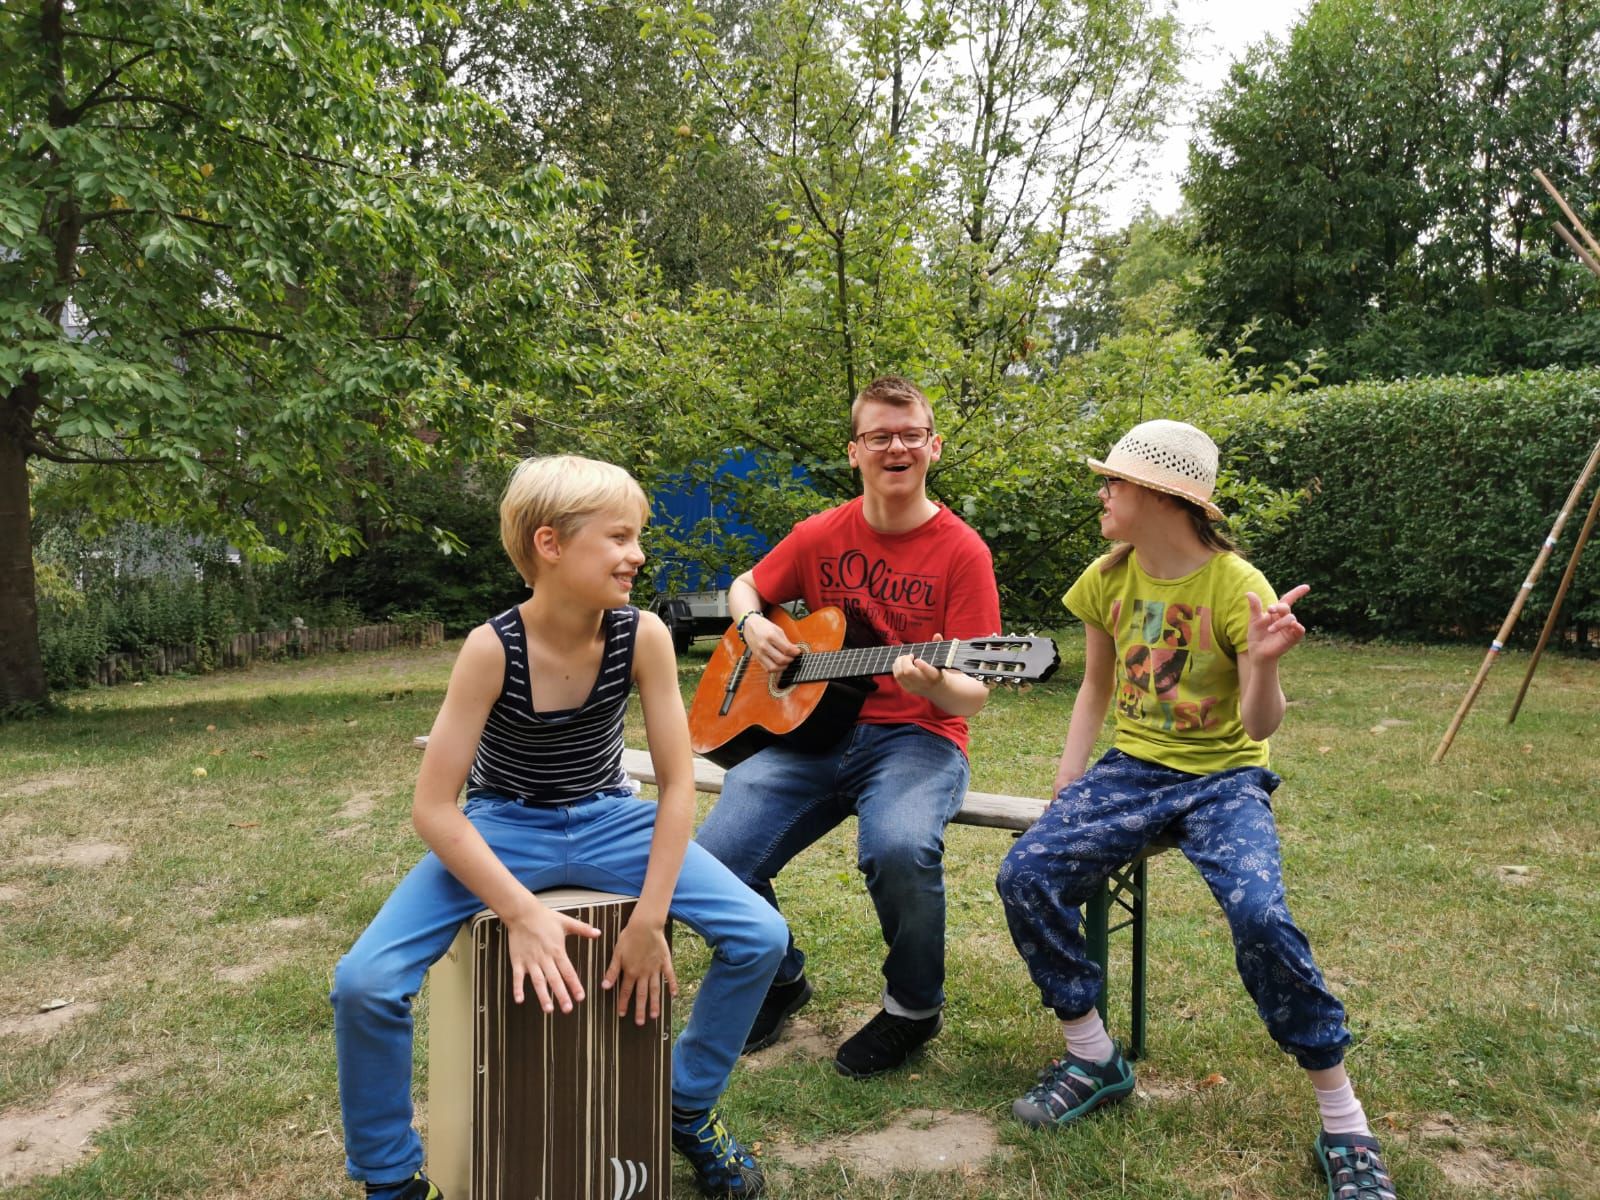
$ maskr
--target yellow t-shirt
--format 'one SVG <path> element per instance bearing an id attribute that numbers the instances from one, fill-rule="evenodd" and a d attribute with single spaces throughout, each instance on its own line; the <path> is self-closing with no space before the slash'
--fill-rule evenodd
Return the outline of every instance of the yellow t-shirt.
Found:
<path id="1" fill-rule="evenodd" d="M 1265 607 L 1277 599 L 1262 572 L 1234 553 L 1219 553 L 1194 572 L 1177 579 L 1154 579 L 1138 567 L 1136 551 L 1109 572 L 1101 573 L 1102 557 L 1090 565 L 1062 598 L 1071 614 L 1111 636 L 1115 645 L 1114 746 L 1135 757 L 1200 776 L 1239 766 L 1267 766 L 1268 744 L 1250 739 L 1239 718 L 1240 686 L 1235 656 L 1248 650 L 1248 604 L 1244 593 L 1254 591 Z"/>

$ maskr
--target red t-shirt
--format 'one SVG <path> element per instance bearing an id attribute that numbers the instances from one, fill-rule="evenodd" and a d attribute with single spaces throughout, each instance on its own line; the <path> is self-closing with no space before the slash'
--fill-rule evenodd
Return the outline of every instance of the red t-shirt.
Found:
<path id="1" fill-rule="evenodd" d="M 987 637 L 1000 631 L 999 600 L 990 551 L 979 535 L 946 507 L 914 530 L 884 534 L 866 523 L 860 497 L 802 521 L 752 569 L 755 586 L 766 602 L 784 603 L 801 598 L 812 612 L 827 605 L 842 608 L 847 620 L 846 645 L 865 646 L 912 643 L 944 638 Z M 900 688 L 891 676 L 878 676 L 858 719 L 867 724 L 913 723 L 951 740 L 965 752 L 968 740 L 967 722 Z"/>

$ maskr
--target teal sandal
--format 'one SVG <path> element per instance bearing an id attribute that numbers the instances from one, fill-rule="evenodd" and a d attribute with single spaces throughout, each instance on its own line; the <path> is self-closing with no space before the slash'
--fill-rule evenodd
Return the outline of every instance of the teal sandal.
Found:
<path id="1" fill-rule="evenodd" d="M 1315 1141 L 1315 1153 L 1328 1182 L 1327 1200 L 1396 1200 L 1395 1186 L 1382 1160 L 1379 1142 L 1369 1134 L 1332 1134 L 1323 1130 Z"/>

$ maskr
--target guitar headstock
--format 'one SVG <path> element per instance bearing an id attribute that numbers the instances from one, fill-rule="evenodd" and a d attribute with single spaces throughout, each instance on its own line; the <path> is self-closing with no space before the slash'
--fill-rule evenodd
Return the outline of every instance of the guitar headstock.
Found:
<path id="1" fill-rule="evenodd" d="M 1052 638 L 1030 635 L 1009 635 L 998 634 L 988 637 L 961 639 L 953 662 L 944 664 L 983 681 L 1006 683 L 1041 682 L 1053 675 L 1060 663 L 1059 652 Z"/>

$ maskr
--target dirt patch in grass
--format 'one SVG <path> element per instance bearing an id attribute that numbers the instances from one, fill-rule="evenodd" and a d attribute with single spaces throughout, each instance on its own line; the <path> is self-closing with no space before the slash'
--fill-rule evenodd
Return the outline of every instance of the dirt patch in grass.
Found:
<path id="1" fill-rule="evenodd" d="M 1185 1077 L 1164 1075 L 1147 1066 L 1141 1064 L 1136 1073 L 1136 1095 L 1143 1101 L 1158 1103 L 1174 1102 L 1218 1085 L 1215 1081 L 1208 1083 L 1201 1080 Z"/>
<path id="2" fill-rule="evenodd" d="M 886 1128 L 802 1146 L 783 1143 L 772 1145 L 772 1156 L 792 1166 L 809 1167 L 837 1159 L 858 1174 L 877 1178 L 899 1171 L 974 1171 L 994 1155 L 1007 1153 L 990 1121 L 974 1114 L 914 1109 Z"/>
<path id="3" fill-rule="evenodd" d="M 88 840 L 68 844 L 49 852 L 27 856 L 21 860 L 24 865 L 60 867 L 64 866 L 87 867 L 100 867 L 126 858 L 130 852 L 127 847 L 116 843 Z"/>
<path id="4" fill-rule="evenodd" d="M 378 793 L 367 791 L 358 791 L 352 795 L 335 815 L 336 820 L 347 821 L 355 821 L 367 817 L 374 811 L 378 797 Z"/>
<path id="5" fill-rule="evenodd" d="M 46 1010 L 0 1017 L 0 1036 L 20 1036 L 31 1039 L 46 1039 L 79 1018 L 93 1013 L 99 1006 L 97 1002 L 69 1003 Z M 0 1140 L 0 1149 L 5 1145 Z"/>
<path id="6" fill-rule="evenodd" d="M 114 1118 L 116 1111 L 113 1093 L 120 1078 L 97 1082 L 67 1084 L 52 1094 L 42 1105 L 31 1109 L 15 1109 L 0 1113 L 0 1186 L 9 1187 L 40 1176 L 54 1174 L 95 1153 L 92 1138 Z"/>
<path id="7" fill-rule="evenodd" d="M 759 1071 L 787 1062 L 798 1060 L 821 1061 L 833 1059 L 835 1051 L 835 1040 L 810 1021 L 802 1018 L 793 1020 L 786 1026 L 777 1042 L 744 1058 L 741 1063 L 745 1069 Z"/>
<path id="8" fill-rule="evenodd" d="M 295 952 L 288 946 L 271 944 L 270 939 L 256 938 L 251 941 L 251 946 L 260 946 L 260 952 L 248 961 L 215 968 L 212 976 L 219 981 L 238 984 L 250 983 L 293 958 Z M 273 919 L 254 927 L 278 935 L 303 931 L 312 926 L 312 918 L 301 916 L 289 916 Z"/>
<path id="9" fill-rule="evenodd" d="M 249 962 L 215 969 L 212 974 L 218 981 L 239 984 L 244 984 L 252 982 L 289 958 L 285 951 L 276 951 Z"/>
<path id="10" fill-rule="evenodd" d="M 357 834 L 363 829 L 365 821 L 377 810 L 380 793 L 373 791 L 356 791 L 334 815 L 334 820 L 343 823 L 328 830 L 327 836 L 334 841 L 341 841 Z"/>
<path id="11" fill-rule="evenodd" d="M 1492 1129 L 1463 1123 L 1448 1113 L 1441 1113 L 1422 1122 L 1410 1133 L 1411 1148 L 1431 1160 L 1455 1187 L 1481 1190 L 1496 1195 L 1530 1194 L 1533 1181 L 1530 1169 L 1491 1147 Z"/>
<path id="12" fill-rule="evenodd" d="M 0 797 L 11 798 L 21 798 L 37 796 L 79 783 L 79 777 L 71 773 L 57 773 L 8 783 L 0 793 Z"/>
<path id="13" fill-rule="evenodd" d="M 0 904 L 9 904 L 21 900 L 24 894 L 22 889 L 14 885 L 0 884 Z"/>

